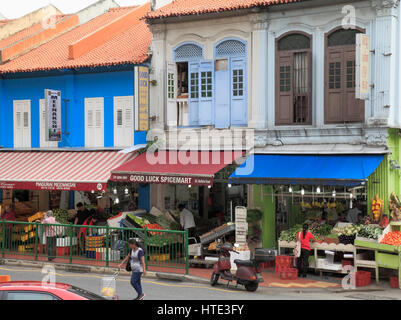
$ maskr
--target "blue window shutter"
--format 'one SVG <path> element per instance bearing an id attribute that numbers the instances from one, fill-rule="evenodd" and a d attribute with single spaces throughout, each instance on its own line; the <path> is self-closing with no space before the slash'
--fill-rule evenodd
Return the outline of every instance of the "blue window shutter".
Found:
<path id="1" fill-rule="evenodd" d="M 230 81 L 230 72 L 229 61 L 231 61 L 228 58 L 216 60 L 215 77 L 215 92 L 217 93 L 215 99 L 215 128 L 228 128 L 230 125 L 230 104 L 231 100 Z"/>
<path id="2" fill-rule="evenodd" d="M 194 126 L 199 125 L 199 88 L 200 90 L 199 81 L 199 76 L 200 76 L 199 72 L 200 62 L 193 62 L 189 64 L 189 125 Z"/>
<path id="3" fill-rule="evenodd" d="M 199 125 L 212 125 L 214 121 L 213 116 L 213 109 L 214 95 L 214 68 L 213 61 L 201 61 L 199 69 Z"/>
<path id="4" fill-rule="evenodd" d="M 244 58 L 232 58 L 231 63 L 231 125 L 247 125 L 247 81 L 246 64 Z"/>

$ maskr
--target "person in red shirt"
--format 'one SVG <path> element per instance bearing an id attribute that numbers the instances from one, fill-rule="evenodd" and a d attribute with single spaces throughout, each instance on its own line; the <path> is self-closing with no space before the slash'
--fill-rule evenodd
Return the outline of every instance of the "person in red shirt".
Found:
<path id="1" fill-rule="evenodd" d="M 304 230 L 297 234 L 297 240 L 301 242 L 301 251 L 300 256 L 297 261 L 297 265 L 298 271 L 299 276 L 302 277 L 306 278 L 307 270 L 308 272 L 309 262 L 309 257 L 311 249 L 310 246 L 310 241 L 314 242 L 315 240 L 313 234 L 308 231 L 308 224 L 303 224 L 302 229 Z"/>

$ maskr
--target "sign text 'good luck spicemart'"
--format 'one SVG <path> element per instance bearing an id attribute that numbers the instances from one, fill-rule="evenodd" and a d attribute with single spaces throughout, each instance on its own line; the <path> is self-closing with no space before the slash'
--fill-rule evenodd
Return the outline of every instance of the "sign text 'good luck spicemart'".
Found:
<path id="1" fill-rule="evenodd" d="M 123 174 L 113 173 L 111 178 L 113 181 L 117 181 L 137 183 L 144 183 L 167 184 L 193 185 L 203 186 L 201 185 L 207 186 L 213 184 L 213 179 L 208 177 L 194 177 L 182 176 L 160 175 L 152 175 L 130 174 Z"/>

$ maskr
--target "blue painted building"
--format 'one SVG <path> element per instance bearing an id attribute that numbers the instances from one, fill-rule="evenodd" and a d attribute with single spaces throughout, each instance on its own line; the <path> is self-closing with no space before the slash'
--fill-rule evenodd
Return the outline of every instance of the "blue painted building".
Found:
<path id="1" fill-rule="evenodd" d="M 141 144 L 146 143 L 146 131 L 135 131 L 134 125 L 135 75 L 134 65 L 127 65 L 106 68 L 102 67 L 93 69 L 69 70 L 42 72 L 7 74 L 1 76 L 1 98 L 0 103 L 2 107 L 0 111 L 1 124 L 0 145 L 4 148 L 27 148 L 60 147 L 64 148 L 73 147 L 90 147 L 85 144 L 85 99 L 103 98 L 103 112 L 104 142 L 92 147 L 101 148 L 115 148 L 128 147 L 134 144 Z M 56 144 L 47 145 L 41 137 L 41 121 L 40 102 L 44 97 L 44 89 L 60 90 L 62 97 L 62 141 Z M 115 126 L 118 126 L 115 109 L 115 97 L 125 97 L 132 100 L 131 132 L 132 138 L 119 143 Z M 14 107 L 15 101 L 24 101 L 24 104 L 29 105 L 29 131 L 30 139 L 26 140 L 27 145 L 15 146 L 15 133 L 14 120 Z"/>
<path id="2" fill-rule="evenodd" d="M 139 7 L 113 8 L 93 19 L 17 57 L 0 65 L 0 147 L 7 151 L 45 151 L 65 150 L 100 151 L 121 150 L 146 143 L 147 118 L 139 120 L 139 107 L 145 105 L 138 96 L 140 68 L 144 68 L 148 73 L 147 51 L 151 41 L 151 35 L 144 21 L 140 19 L 148 9 L 149 5 Z M 45 89 L 57 90 L 61 92 L 61 141 L 57 142 L 46 141 L 46 116 Z M 143 209 L 149 209 L 149 187 L 140 187 L 138 191 L 140 204 Z"/>

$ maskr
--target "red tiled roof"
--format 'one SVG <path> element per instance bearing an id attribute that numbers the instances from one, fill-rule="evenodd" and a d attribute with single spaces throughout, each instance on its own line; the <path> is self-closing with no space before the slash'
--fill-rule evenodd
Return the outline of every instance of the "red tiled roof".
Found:
<path id="1" fill-rule="evenodd" d="M 131 63 L 134 64 L 144 62 L 147 58 L 147 54 L 148 48 L 151 44 L 152 36 L 147 26 L 145 21 L 140 19 L 150 10 L 150 5 L 146 4 L 136 9 L 129 7 L 114 8 L 84 24 L 42 45 L 19 57 L 0 66 L 0 73 L 30 72 L 35 71 L 55 69 L 64 69 L 86 67 L 106 66 Z M 76 59 L 73 60 L 69 59 L 69 46 L 84 37 L 100 29 L 104 26 L 114 21 L 132 10 L 137 10 L 137 24 L 133 23 L 131 27 L 117 34 L 109 40 Z"/>
<path id="2" fill-rule="evenodd" d="M 236 10 L 240 9 L 244 9 L 261 6 L 265 6 L 298 2 L 303 0 L 176 0 L 167 5 L 147 14 L 145 18 L 150 19 L 162 18 L 167 17 L 202 14 Z"/>

